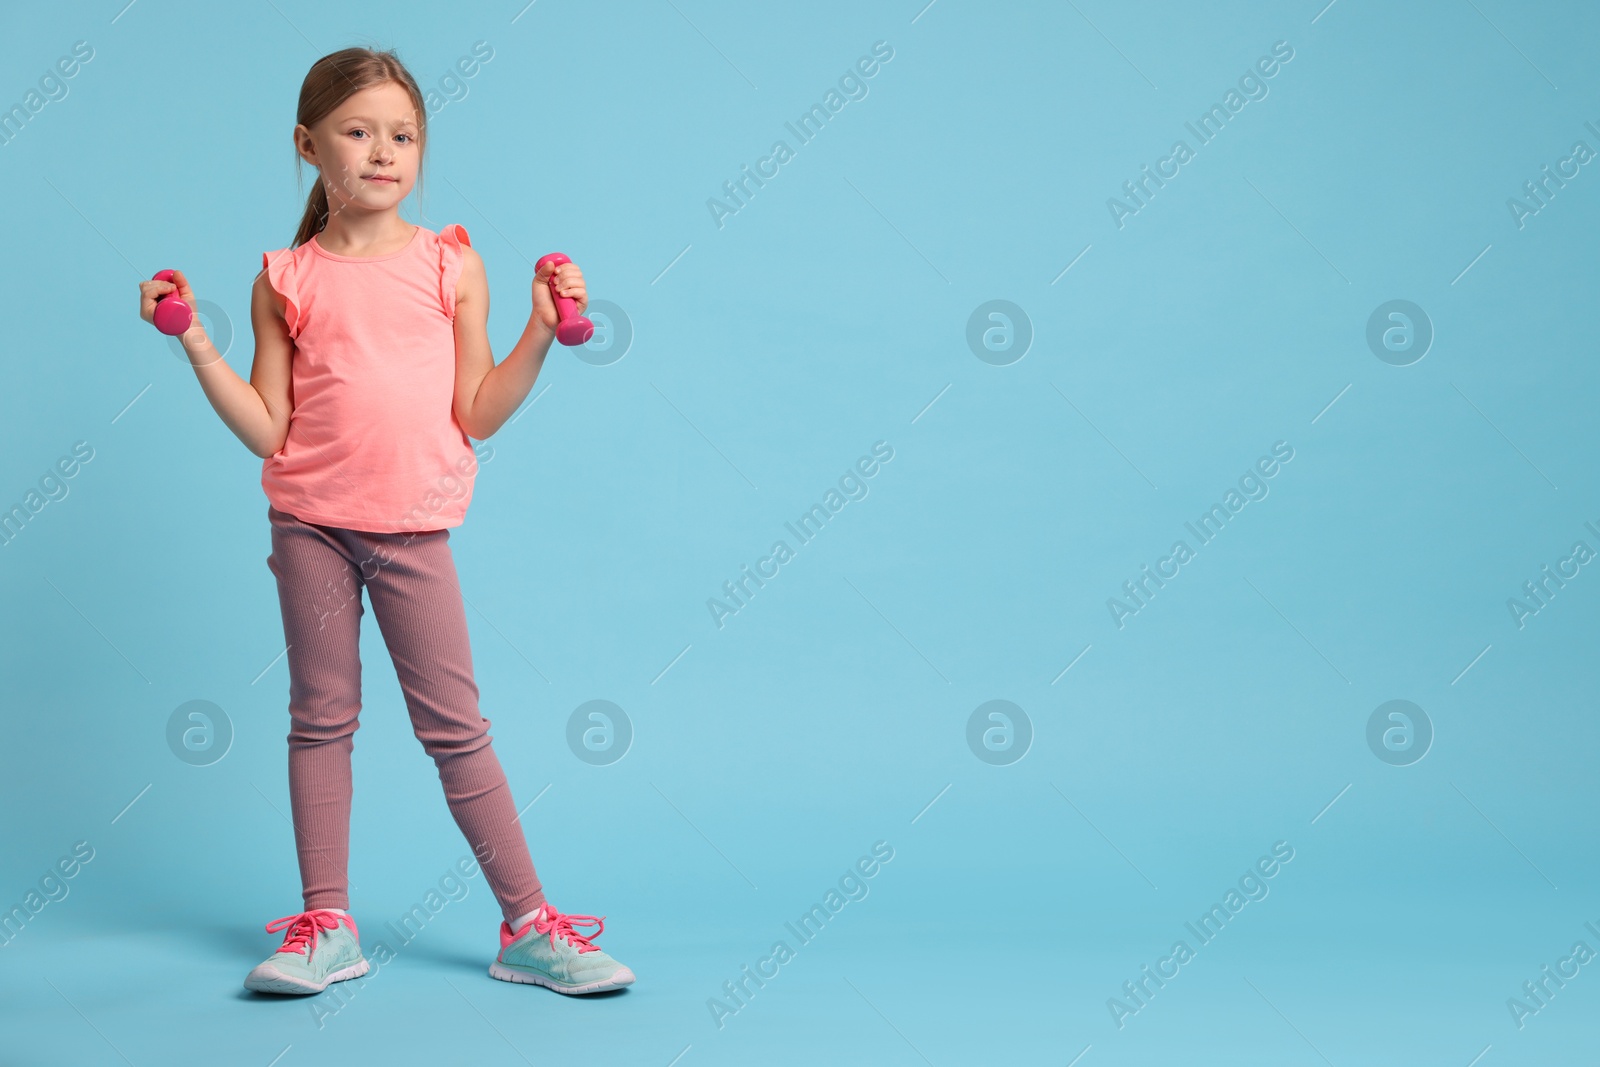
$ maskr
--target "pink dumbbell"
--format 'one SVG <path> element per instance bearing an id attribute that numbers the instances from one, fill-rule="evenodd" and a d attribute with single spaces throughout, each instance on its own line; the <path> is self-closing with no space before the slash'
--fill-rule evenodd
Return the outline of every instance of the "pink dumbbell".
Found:
<path id="1" fill-rule="evenodd" d="M 189 305 L 177 297 L 176 291 L 156 297 L 157 302 L 153 316 L 153 322 L 158 331 L 168 335 L 180 335 L 190 328 L 193 318 L 193 312 Z M 161 270 L 153 276 L 153 280 L 171 282 L 175 280 L 175 270 Z"/>
<path id="2" fill-rule="evenodd" d="M 587 342 L 593 334 L 594 326 L 591 320 L 578 314 L 575 300 L 557 294 L 555 277 L 552 273 L 549 282 L 552 297 L 558 313 L 557 339 L 565 346 L 578 346 Z M 541 257 L 535 264 L 536 272 L 548 263 L 557 266 L 571 262 L 570 258 L 563 253 L 553 252 Z"/>

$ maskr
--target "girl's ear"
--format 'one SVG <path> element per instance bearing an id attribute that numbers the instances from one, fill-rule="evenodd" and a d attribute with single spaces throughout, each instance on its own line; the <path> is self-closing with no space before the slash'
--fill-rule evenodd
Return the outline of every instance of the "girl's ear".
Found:
<path id="1" fill-rule="evenodd" d="M 308 128 L 302 124 L 297 124 L 292 133 L 292 137 L 295 149 L 304 161 L 313 166 L 317 166 L 315 155 L 315 145 L 310 135 Z"/>

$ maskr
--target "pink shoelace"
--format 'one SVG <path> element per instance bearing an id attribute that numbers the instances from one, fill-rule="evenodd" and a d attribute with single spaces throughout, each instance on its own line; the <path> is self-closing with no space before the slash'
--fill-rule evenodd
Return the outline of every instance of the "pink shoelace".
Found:
<path id="1" fill-rule="evenodd" d="M 545 904 L 546 916 L 542 919 L 537 917 L 529 923 L 538 933 L 549 933 L 552 950 L 556 950 L 557 936 L 573 945 L 580 954 L 599 950 L 599 946 L 592 944 L 592 939 L 598 937 L 603 931 L 605 918 L 589 915 L 563 914 Z M 587 936 L 577 934 L 574 925 L 597 927 L 593 933 Z"/>
<path id="2" fill-rule="evenodd" d="M 287 928 L 285 939 L 278 952 L 295 952 L 306 955 L 315 947 L 321 929 L 336 929 L 346 916 L 324 909 L 314 909 L 306 912 L 283 917 L 268 924 L 264 929 L 270 933 Z"/>

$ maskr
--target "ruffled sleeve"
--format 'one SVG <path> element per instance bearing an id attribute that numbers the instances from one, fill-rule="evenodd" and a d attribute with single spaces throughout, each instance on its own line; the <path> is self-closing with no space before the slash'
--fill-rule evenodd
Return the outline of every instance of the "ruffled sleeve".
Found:
<path id="1" fill-rule="evenodd" d="M 467 231 L 459 224 L 448 224 L 440 233 L 439 243 L 441 262 L 441 300 L 446 316 L 453 319 L 455 314 L 456 290 L 464 260 L 463 247 L 471 244 Z"/>
<path id="2" fill-rule="evenodd" d="M 293 249 L 282 249 L 263 253 L 263 268 L 267 271 L 269 282 L 274 289 L 285 298 L 285 319 L 291 339 L 298 338 L 300 317 L 299 296 L 296 283 L 295 266 L 296 259 Z"/>

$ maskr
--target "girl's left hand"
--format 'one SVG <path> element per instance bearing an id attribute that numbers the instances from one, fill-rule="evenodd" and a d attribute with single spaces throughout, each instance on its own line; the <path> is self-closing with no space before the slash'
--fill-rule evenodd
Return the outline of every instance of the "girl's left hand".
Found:
<path id="1" fill-rule="evenodd" d="M 552 268 L 549 264 L 537 271 L 532 284 L 533 315 L 553 333 L 558 325 L 559 319 L 549 284 L 549 280 L 553 272 L 556 282 L 556 288 L 560 295 L 575 300 L 580 316 L 588 305 L 586 288 L 581 269 L 574 263 L 568 262 Z"/>

